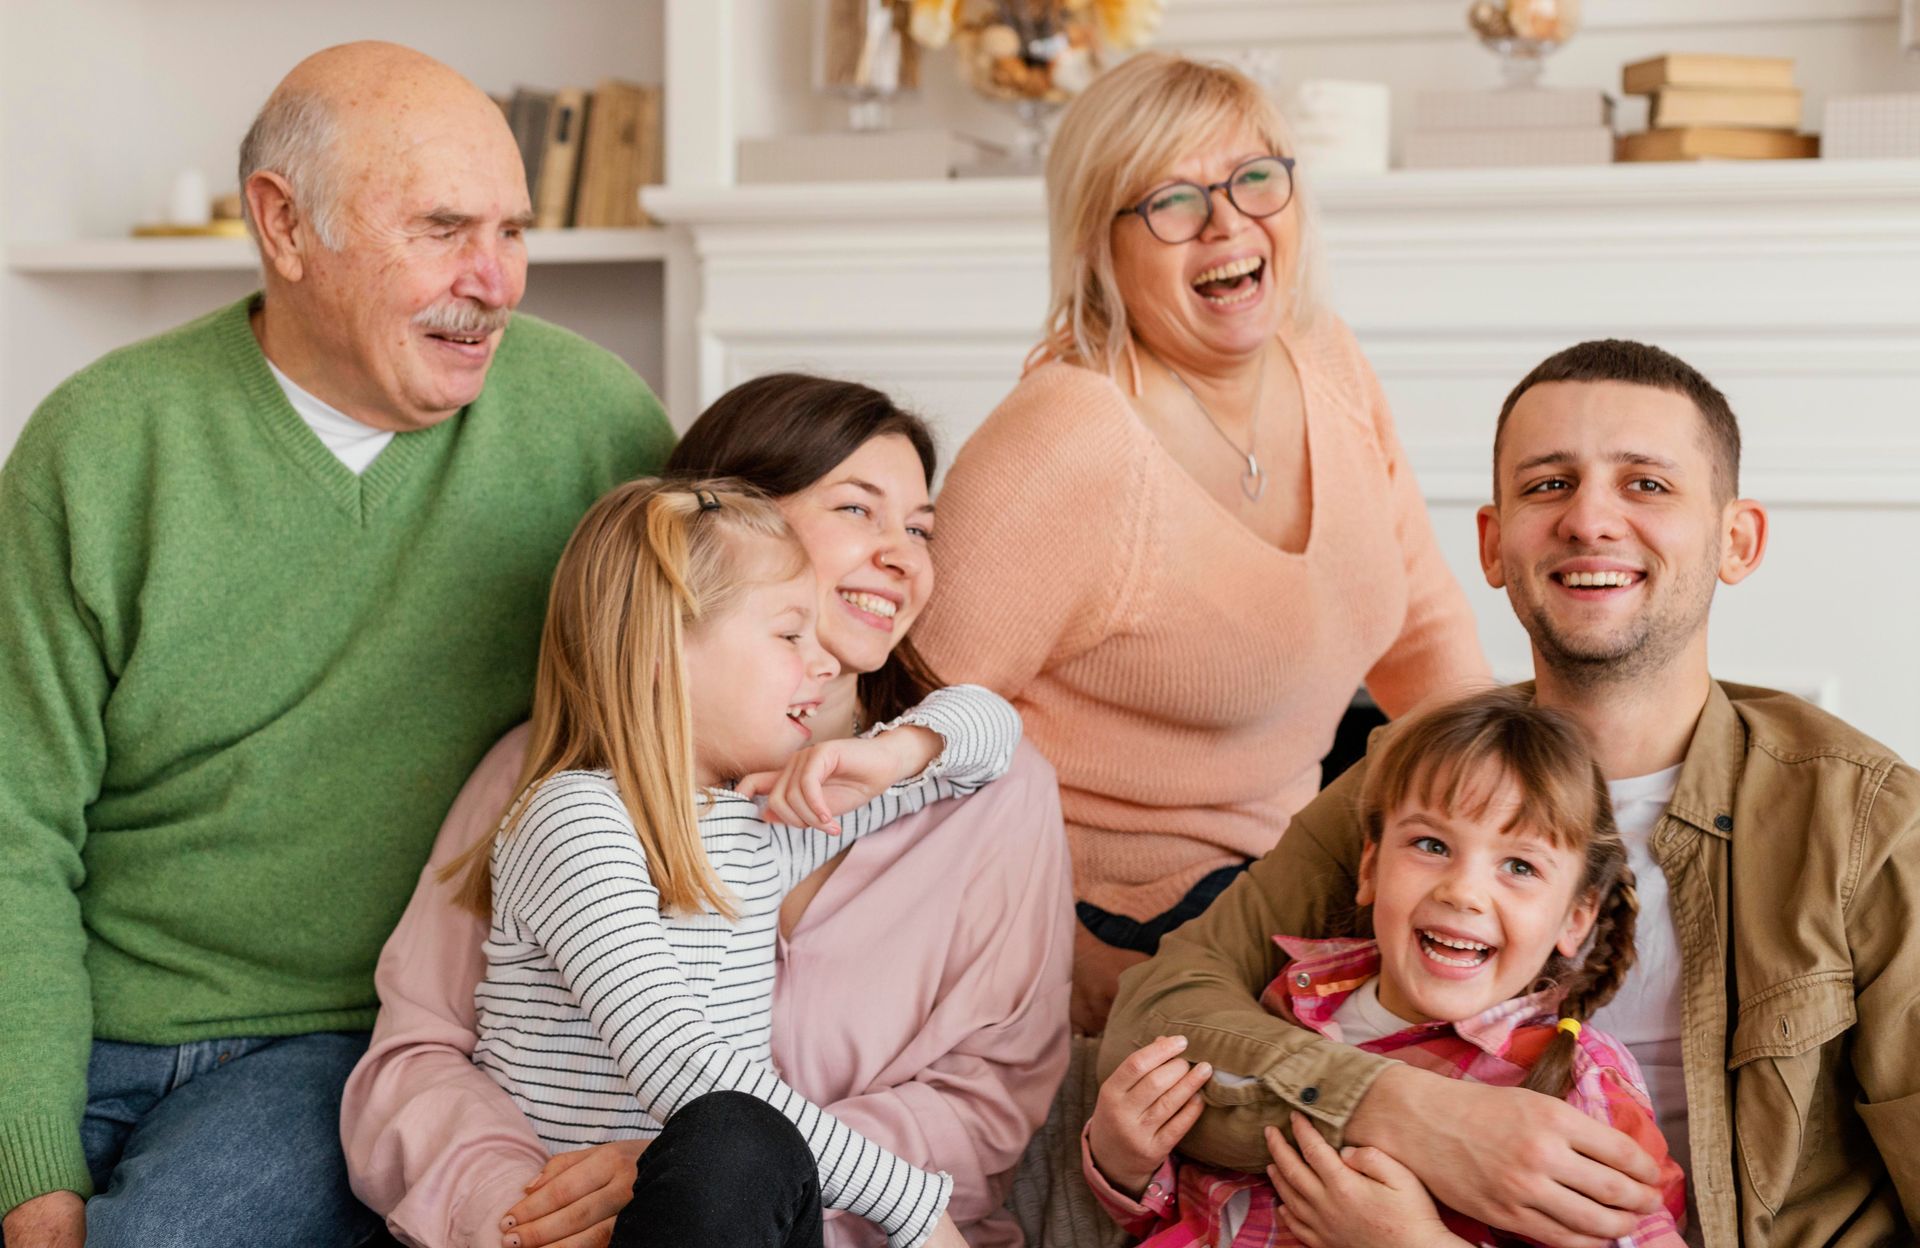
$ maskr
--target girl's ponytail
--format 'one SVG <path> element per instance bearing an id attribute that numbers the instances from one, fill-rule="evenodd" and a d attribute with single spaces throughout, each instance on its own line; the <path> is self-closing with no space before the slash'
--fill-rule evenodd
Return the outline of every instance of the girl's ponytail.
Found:
<path id="1" fill-rule="evenodd" d="M 671 483 L 645 477 L 615 488 L 588 510 L 564 549 L 555 572 L 541 642 L 525 763 L 500 827 L 510 831 L 525 802 L 541 783 L 564 770 L 610 771 L 645 852 L 650 877 L 668 914 L 712 910 L 734 918 L 734 901 L 712 868 L 699 839 L 691 709 L 683 647 L 688 628 L 723 615 L 753 579 L 798 575 L 807 558 L 774 504 L 736 481 L 714 480 Z M 495 838 L 489 836 L 440 871 L 442 881 L 464 876 L 457 902 L 485 918 L 491 911 L 490 861 Z M 743 538 L 775 539 L 780 566 L 747 567 Z"/>
<path id="2" fill-rule="evenodd" d="M 1567 977 L 1566 990 L 1559 1008 L 1559 1019 L 1576 1025 L 1559 1027 L 1522 1086 L 1563 1100 L 1572 1088 L 1578 1027 L 1615 995 L 1635 960 L 1634 936 L 1639 908 L 1634 876 L 1623 860 L 1618 864 L 1598 912 L 1583 963 Z"/>

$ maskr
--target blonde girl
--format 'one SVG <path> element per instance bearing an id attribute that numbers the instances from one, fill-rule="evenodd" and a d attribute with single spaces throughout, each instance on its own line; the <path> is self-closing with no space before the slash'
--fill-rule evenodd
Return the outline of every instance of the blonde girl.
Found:
<path id="1" fill-rule="evenodd" d="M 466 875 L 462 902 L 490 919 L 475 1058 L 511 1095 L 554 1152 L 620 1139 L 648 1139 L 633 1200 L 617 1220 L 612 1242 L 819 1243 L 823 1205 L 872 1220 L 894 1245 L 959 1242 L 945 1211 L 951 1180 L 909 1165 L 799 1097 L 769 1065 L 772 968 L 778 906 L 786 890 L 853 839 L 940 798 L 966 793 L 1004 772 L 1019 735 L 1018 718 L 1001 698 L 974 687 L 944 689 L 864 737 L 809 746 L 808 721 L 838 668 L 813 633 L 818 588 L 806 556 L 774 505 L 735 483 L 634 481 L 608 494 L 582 520 L 557 567 L 542 641 L 526 765 L 499 835 L 448 869 Z"/>
<path id="2" fill-rule="evenodd" d="M 1326 1036 L 1457 1078 L 1532 1089 L 1567 1101 L 1636 1138 L 1660 1165 L 1666 1202 L 1622 1243 L 1678 1245 L 1685 1205 L 1682 1173 L 1666 1154 L 1637 1065 L 1624 1047 L 1585 1022 L 1618 989 L 1632 963 L 1637 900 L 1605 785 L 1584 739 L 1572 722 L 1511 690 L 1490 690 L 1430 709 L 1395 724 L 1370 757 L 1359 800 L 1366 839 L 1355 904 L 1370 911 L 1372 938 L 1314 940 L 1274 937 L 1291 959 L 1261 997 L 1267 1009 Z M 1341 1243 L 1352 1246 L 1477 1244 L 1498 1233 L 1437 1207 L 1412 1173 L 1372 1148 L 1335 1153 L 1301 1115 L 1293 1117 L 1294 1145 L 1271 1126 L 1266 1178 L 1219 1171 L 1168 1155 L 1200 1113 L 1199 1089 L 1210 1079 L 1226 1087 L 1245 1080 L 1180 1060 L 1177 1036 L 1139 1049 L 1106 1081 L 1083 1139 L 1086 1175 L 1107 1210 L 1154 1248 Z"/>

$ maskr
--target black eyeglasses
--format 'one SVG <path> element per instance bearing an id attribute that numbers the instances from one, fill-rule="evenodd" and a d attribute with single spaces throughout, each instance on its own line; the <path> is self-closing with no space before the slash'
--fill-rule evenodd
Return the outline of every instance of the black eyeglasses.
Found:
<path id="1" fill-rule="evenodd" d="M 1240 163 L 1225 181 L 1207 184 L 1179 181 L 1157 188 L 1133 206 L 1116 212 L 1116 219 L 1132 214 L 1140 216 L 1154 237 L 1168 244 L 1184 243 L 1198 237 L 1207 227 L 1213 212 L 1213 191 L 1223 190 L 1237 211 L 1250 218 L 1261 219 L 1275 215 L 1287 207 L 1293 197 L 1293 157 L 1263 156 Z"/>

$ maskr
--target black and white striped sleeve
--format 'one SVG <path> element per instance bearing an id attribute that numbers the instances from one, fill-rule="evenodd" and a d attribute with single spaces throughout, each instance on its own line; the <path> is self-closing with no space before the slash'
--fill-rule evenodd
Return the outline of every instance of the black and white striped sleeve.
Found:
<path id="1" fill-rule="evenodd" d="M 669 941 L 646 859 L 623 804 L 604 784 L 562 778 L 544 785 L 495 856 L 495 916 L 507 916 L 548 953 L 645 1110 L 662 1123 L 697 1096 L 719 1089 L 741 1090 L 765 1101 L 795 1123 L 819 1164 L 823 1201 L 875 1222 L 898 1248 L 917 1244 L 930 1234 L 951 1193 L 951 1177 L 922 1170 L 868 1140 L 799 1095 L 764 1064 L 746 1059 L 715 1033 Z"/>
<path id="2" fill-rule="evenodd" d="M 829 834 L 818 829 L 770 824 L 782 874 L 782 888 L 786 890 L 857 840 L 942 799 L 968 795 L 1005 774 L 1021 737 L 1022 725 L 1017 711 L 1001 696 L 978 685 L 958 685 L 935 690 L 925 700 L 893 721 L 875 726 L 866 737 L 908 724 L 927 728 L 943 738 L 942 752 L 918 775 L 894 784 L 866 804 L 840 816 L 841 834 Z"/>

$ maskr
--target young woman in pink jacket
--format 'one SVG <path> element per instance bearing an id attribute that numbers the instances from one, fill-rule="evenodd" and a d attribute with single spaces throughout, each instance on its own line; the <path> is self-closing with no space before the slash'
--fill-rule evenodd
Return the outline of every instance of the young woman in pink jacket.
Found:
<path id="1" fill-rule="evenodd" d="M 772 1050 L 781 1073 L 804 1096 L 913 1164 L 953 1175 L 952 1218 L 975 1248 L 1020 1245 L 1021 1233 L 1002 1209 L 1014 1165 L 1042 1120 L 1065 1068 L 1071 945 L 1071 884 L 1053 769 L 1024 744 L 1005 778 L 965 800 L 940 802 L 843 852 L 791 892 L 781 911 Z M 457 906 L 436 871 L 493 830 L 520 768 L 524 728 L 497 743 L 455 801 L 407 911 L 383 952 L 375 978 L 383 1005 L 371 1047 L 345 1088 L 341 1130 L 354 1190 L 406 1244 L 520 1248 L 603 1245 L 631 1190 L 640 1144 L 624 1141 L 549 1157 L 518 1107 L 471 1059 L 484 924 Z M 864 385 L 779 374 L 749 382 L 724 395 L 694 424 L 668 464 L 670 473 L 738 477 L 775 497 L 813 562 L 823 590 L 818 636 L 843 671 L 811 722 L 816 740 L 854 733 L 911 705 L 936 683 L 905 636 L 931 592 L 933 443 L 923 423 Z M 882 1244 L 880 1231 L 859 1217 L 829 1216 L 828 1245 Z"/>

